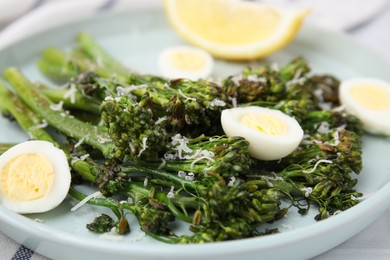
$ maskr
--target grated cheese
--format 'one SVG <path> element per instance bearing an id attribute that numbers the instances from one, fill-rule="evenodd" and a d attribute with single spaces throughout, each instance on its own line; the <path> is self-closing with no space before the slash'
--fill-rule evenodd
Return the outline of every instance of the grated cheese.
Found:
<path id="1" fill-rule="evenodd" d="M 138 157 L 140 157 L 143 151 L 144 152 L 148 147 L 146 143 L 147 141 L 147 137 L 144 137 L 142 140 L 142 144 L 143 146 L 141 150 L 139 152 L 137 156 Z"/>
<path id="2" fill-rule="evenodd" d="M 283 224 L 281 225 L 284 229 L 289 230 L 295 229 L 294 228 L 294 226 L 290 224 Z"/>
<path id="3" fill-rule="evenodd" d="M 108 101 L 114 101 L 115 99 L 111 96 L 107 96 L 103 99 L 106 101 L 110 100 Z"/>
<path id="4" fill-rule="evenodd" d="M 233 176 L 229 178 L 231 179 L 230 180 L 228 184 L 227 185 L 228 187 L 232 187 L 234 184 L 236 180 L 237 179 Z"/>
<path id="5" fill-rule="evenodd" d="M 69 99 L 72 104 L 74 104 L 75 103 L 77 88 L 75 84 L 73 83 L 72 83 L 68 86 L 70 86 L 69 90 L 64 94 L 63 98 L 65 99 Z"/>
<path id="6" fill-rule="evenodd" d="M 312 169 L 308 170 L 305 170 L 302 172 L 306 173 L 310 173 L 314 172 L 320 163 L 325 163 L 332 164 L 332 161 L 331 160 L 321 159 L 317 161 Z"/>
<path id="7" fill-rule="evenodd" d="M 132 85 L 127 87 L 117 86 L 116 91 L 117 89 L 117 94 L 118 96 L 129 95 L 132 91 L 144 88 L 147 88 L 147 86 L 146 84 L 143 84 L 139 85 Z"/>
<path id="8" fill-rule="evenodd" d="M 195 101 L 196 101 L 196 98 L 193 98 L 186 96 L 179 88 L 178 93 L 185 98 L 185 101 L 190 101 L 188 100 Z"/>
<path id="9" fill-rule="evenodd" d="M 87 134 L 86 136 L 82 137 L 74 146 L 74 148 L 76 148 L 80 146 L 88 136 Z"/>
<path id="10" fill-rule="evenodd" d="M 255 74 L 252 74 L 247 76 L 247 80 L 255 82 L 263 83 L 267 83 L 267 78 L 265 77 L 261 77 Z"/>
<path id="11" fill-rule="evenodd" d="M 185 178 L 187 175 L 185 171 L 178 171 L 178 176 L 182 178 Z"/>
<path id="12" fill-rule="evenodd" d="M 38 124 L 30 127 L 29 130 L 29 131 L 33 131 L 36 130 L 46 128 L 48 125 L 47 121 L 44 119 L 43 119 L 41 124 Z"/>
<path id="13" fill-rule="evenodd" d="M 306 193 L 304 195 L 306 198 L 309 197 L 313 190 L 311 187 L 308 187 L 300 189 Z"/>
<path id="14" fill-rule="evenodd" d="M 194 180 L 195 176 L 193 172 L 191 172 L 187 173 L 187 175 L 185 176 L 185 180 L 192 181 Z"/>
<path id="15" fill-rule="evenodd" d="M 104 137 L 100 135 L 98 137 L 98 142 L 102 144 L 107 143 L 112 141 L 112 139 L 108 137 Z"/>
<path id="16" fill-rule="evenodd" d="M 325 121 L 324 121 L 322 122 L 321 122 L 317 129 L 317 132 L 321 134 L 329 134 L 331 131 L 329 123 Z"/>
<path id="17" fill-rule="evenodd" d="M 56 104 L 52 104 L 50 105 L 50 109 L 54 111 L 61 111 L 63 108 L 63 101 L 60 101 L 60 102 Z"/>
<path id="18" fill-rule="evenodd" d="M 175 197 L 174 192 L 174 186 L 171 186 L 171 188 L 167 195 L 168 198 L 171 199 Z"/>
<path id="19" fill-rule="evenodd" d="M 81 207 L 85 204 L 90 200 L 96 198 L 101 197 L 102 195 L 100 191 L 98 191 L 96 192 L 91 194 L 87 196 L 73 207 L 72 206 L 71 211 L 75 211 Z"/>
<path id="20" fill-rule="evenodd" d="M 208 106 L 211 107 L 216 107 L 220 106 L 222 107 L 226 106 L 226 103 L 223 101 L 217 98 L 214 99 L 214 100 L 210 102 Z"/>
<path id="21" fill-rule="evenodd" d="M 305 77 L 301 77 L 302 70 L 300 69 L 298 69 L 291 80 L 287 82 L 286 81 L 286 86 L 287 88 L 294 84 L 303 85 L 305 83 L 306 79 Z"/>
<path id="22" fill-rule="evenodd" d="M 210 161 L 212 162 L 216 161 L 214 159 L 209 156 L 211 155 L 204 155 L 206 156 L 202 156 L 198 158 L 197 158 L 192 162 L 190 166 L 191 168 L 192 169 L 197 162 L 202 160 L 205 159 Z M 212 154 L 212 152 L 209 153 Z M 209 152 L 208 150 L 207 152 Z"/>
<path id="23" fill-rule="evenodd" d="M 231 78 L 231 79 L 235 85 L 239 86 L 240 85 L 240 81 L 243 79 L 243 75 L 242 74 L 238 74 L 232 77 Z"/>
<path id="24" fill-rule="evenodd" d="M 231 101 L 232 107 L 237 107 L 237 99 L 234 97 L 229 97 L 227 98 Z"/>
<path id="25" fill-rule="evenodd" d="M 166 160 L 161 158 L 162 162 L 161 163 L 158 167 L 158 169 L 163 169 L 166 165 Z"/>
<path id="26" fill-rule="evenodd" d="M 157 125 L 167 120 L 167 116 L 162 116 L 164 117 L 159 117 L 158 120 L 156 120 L 155 124 Z"/>

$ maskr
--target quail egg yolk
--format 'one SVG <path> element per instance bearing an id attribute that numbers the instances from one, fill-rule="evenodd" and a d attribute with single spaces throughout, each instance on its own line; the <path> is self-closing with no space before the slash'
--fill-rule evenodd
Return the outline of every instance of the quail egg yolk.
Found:
<path id="1" fill-rule="evenodd" d="M 352 98 L 362 106 L 368 109 L 373 110 L 382 110 L 386 109 L 390 107 L 390 96 L 386 90 L 380 87 L 372 85 L 356 85 L 352 87 L 351 86 L 350 91 Z"/>
<path id="2" fill-rule="evenodd" d="M 241 122 L 245 125 L 251 128 L 259 131 L 267 135 L 276 136 L 281 135 L 287 132 L 287 127 L 285 123 L 280 119 L 270 114 L 262 114 L 258 115 L 248 114 L 250 115 L 246 115 L 241 118 Z"/>
<path id="3" fill-rule="evenodd" d="M 172 65 L 176 68 L 182 69 L 188 71 L 197 71 L 205 67 L 206 63 L 205 59 L 203 57 L 196 53 L 190 51 L 184 50 L 180 51 L 179 51 L 171 53 L 169 58 Z"/>
<path id="4" fill-rule="evenodd" d="M 37 153 L 26 153 L 18 156 L 9 161 L 1 170 L 0 180 L 0 184 L 3 195 L 9 199 L 15 201 L 29 201 L 38 199 L 49 193 L 53 186 L 54 182 L 54 168 L 50 160 L 45 155 Z"/>

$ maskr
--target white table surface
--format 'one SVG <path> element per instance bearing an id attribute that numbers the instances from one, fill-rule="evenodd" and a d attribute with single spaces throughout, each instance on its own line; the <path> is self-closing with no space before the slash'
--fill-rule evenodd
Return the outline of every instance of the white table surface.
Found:
<path id="1" fill-rule="evenodd" d="M 332 259 L 333 260 L 346 260 L 351 259 L 356 260 L 371 259 L 375 260 L 380 259 L 390 259 L 390 209 L 388 209 L 375 222 L 355 236 L 342 244 L 323 254 L 314 258 L 316 260 Z M 373 19 L 365 23 L 348 30 L 346 33 L 373 50 L 390 60 L 390 4 Z M 6 259 L 10 259 L 14 256 L 12 252 L 16 252 L 19 247 L 18 244 L 0 232 L 0 260 Z M 38 254 L 34 254 L 30 259 L 39 260 L 48 259 Z M 4 254 L 4 251 L 9 252 Z"/>

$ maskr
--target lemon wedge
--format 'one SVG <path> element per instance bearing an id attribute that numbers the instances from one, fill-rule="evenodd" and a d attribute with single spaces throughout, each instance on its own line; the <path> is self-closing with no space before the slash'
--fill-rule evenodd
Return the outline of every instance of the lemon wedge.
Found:
<path id="1" fill-rule="evenodd" d="M 205 49 L 215 57 L 233 60 L 243 60 L 254 59 L 264 57 L 273 53 L 287 45 L 297 34 L 305 17 L 309 13 L 309 9 L 290 9 L 279 6 L 263 4 L 258 2 L 238 0 L 164 0 L 164 4 L 165 12 L 172 26 L 179 36 L 192 45 Z"/>

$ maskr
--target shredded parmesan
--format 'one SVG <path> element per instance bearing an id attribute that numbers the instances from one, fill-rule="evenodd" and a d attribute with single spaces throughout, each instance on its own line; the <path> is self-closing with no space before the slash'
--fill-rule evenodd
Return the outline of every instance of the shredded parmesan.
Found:
<path id="1" fill-rule="evenodd" d="M 294 226 L 290 224 L 283 224 L 281 225 L 284 229 L 289 230 L 295 229 L 294 228 Z"/>
<path id="2" fill-rule="evenodd" d="M 306 198 L 309 197 L 313 190 L 311 187 L 308 187 L 300 189 L 306 193 L 304 195 Z"/>
<path id="3" fill-rule="evenodd" d="M 191 100 L 192 101 L 196 101 L 196 98 L 193 98 L 186 96 L 179 88 L 178 93 L 185 98 L 185 101 Z"/>
<path id="4" fill-rule="evenodd" d="M 83 137 L 74 145 L 74 148 L 76 148 L 80 146 L 85 140 L 87 137 L 87 135 Z"/>
<path id="5" fill-rule="evenodd" d="M 47 121 L 43 119 L 41 124 L 38 124 L 30 127 L 29 130 L 30 131 L 32 131 L 40 129 L 46 128 L 48 125 Z"/>
<path id="6" fill-rule="evenodd" d="M 331 160 L 321 159 L 317 161 L 312 169 L 303 171 L 305 173 L 310 173 L 314 172 L 320 163 L 326 163 L 331 164 L 332 162 Z"/>
<path id="7" fill-rule="evenodd" d="M 171 188 L 167 195 L 168 198 L 170 199 L 174 198 L 175 194 L 174 196 L 174 186 L 171 186 Z"/>
<path id="8" fill-rule="evenodd" d="M 54 111 L 61 111 L 63 108 L 63 101 L 60 101 L 60 102 L 56 104 L 52 104 L 50 105 L 50 109 Z"/>
<path id="9" fill-rule="evenodd" d="M 291 81 L 286 82 L 286 86 L 289 87 L 294 84 L 303 85 L 305 83 L 306 79 L 306 78 L 302 76 L 301 78 L 302 69 L 298 69 L 295 74 L 293 78 L 293 79 L 289 80 Z"/>
<path id="10" fill-rule="evenodd" d="M 80 160 L 84 161 L 85 159 L 89 157 L 89 154 L 85 154 L 81 156 L 80 155 Z"/>
<path id="11" fill-rule="evenodd" d="M 343 212 L 342 210 L 338 210 L 334 212 L 333 215 L 334 216 L 339 214 Z"/>
<path id="12" fill-rule="evenodd" d="M 185 180 L 192 181 L 194 180 L 195 176 L 193 172 L 189 172 L 185 177 Z"/>
<path id="13" fill-rule="evenodd" d="M 278 70 L 279 72 L 279 65 L 275 62 L 271 64 L 271 69 L 277 72 Z"/>
<path id="14" fill-rule="evenodd" d="M 229 97 L 227 98 L 231 101 L 232 107 L 237 107 L 237 99 L 234 97 Z"/>
<path id="15" fill-rule="evenodd" d="M 255 74 L 252 74 L 247 76 L 247 80 L 255 82 L 266 83 L 267 83 L 267 78 L 265 77 L 261 77 Z"/>
<path id="16" fill-rule="evenodd" d="M 333 112 L 341 112 L 345 110 L 345 105 L 341 105 L 332 109 Z"/>
<path id="17" fill-rule="evenodd" d="M 110 95 L 109 95 L 105 97 L 104 100 L 105 101 L 114 101 L 114 98 Z"/>
<path id="18" fill-rule="evenodd" d="M 87 196 L 73 207 L 72 206 L 71 211 L 75 211 L 81 207 L 85 204 L 90 200 L 98 197 L 100 197 L 103 195 L 99 192 L 101 191 L 97 191 L 97 192 L 91 194 Z"/>
<path id="19" fill-rule="evenodd" d="M 222 107 L 226 106 L 226 103 L 223 101 L 217 98 L 214 99 L 214 100 L 210 102 L 208 106 L 211 107 L 216 107 L 220 106 Z"/>
<path id="20" fill-rule="evenodd" d="M 231 78 L 231 79 L 235 85 L 239 86 L 240 85 L 240 81 L 243 79 L 243 75 L 242 74 L 238 74 L 232 77 Z"/>
<path id="21" fill-rule="evenodd" d="M 172 137 L 171 145 L 175 146 L 175 150 L 177 150 L 179 160 L 180 159 L 184 159 L 183 155 L 183 151 L 185 153 L 189 153 L 193 150 L 188 147 L 188 140 L 187 138 L 180 135 L 181 134 L 176 134 L 176 135 Z M 167 156 L 169 156 L 168 154 Z"/>
<path id="22" fill-rule="evenodd" d="M 159 164 L 158 169 L 163 169 L 166 165 L 166 160 L 165 159 L 161 159 L 162 161 L 160 165 Z"/>
<path id="23" fill-rule="evenodd" d="M 178 171 L 178 176 L 182 178 L 185 178 L 187 175 L 185 171 Z"/>
<path id="24" fill-rule="evenodd" d="M 72 83 L 68 86 L 70 87 L 68 91 L 64 94 L 63 98 L 65 99 L 69 99 L 72 104 L 76 103 L 75 102 L 77 89 L 75 84 L 73 83 Z"/>
<path id="25" fill-rule="evenodd" d="M 143 183 L 145 187 L 148 185 L 148 179 L 147 177 L 144 179 L 144 183 Z"/>
<path id="26" fill-rule="evenodd" d="M 321 122 L 317 129 L 317 132 L 321 134 L 329 134 L 331 132 L 330 127 L 328 122 L 324 121 L 322 122 Z"/>
<path id="27" fill-rule="evenodd" d="M 142 140 L 142 144 L 143 146 L 141 150 L 139 152 L 137 156 L 138 157 L 142 156 L 141 155 L 148 147 L 146 143 L 147 141 L 147 137 L 144 137 Z"/>
<path id="28" fill-rule="evenodd" d="M 167 116 L 162 116 L 164 117 L 157 118 L 159 119 L 155 121 L 156 126 L 157 125 L 167 120 Z"/>
<path id="29" fill-rule="evenodd" d="M 110 231 L 102 234 L 98 236 L 99 239 L 106 240 L 115 241 L 119 241 L 124 239 L 124 236 L 117 234 L 115 231 L 116 228 L 114 226 Z"/>
<path id="30" fill-rule="evenodd" d="M 112 139 L 108 137 L 104 137 L 100 135 L 98 137 L 98 142 L 102 144 L 105 143 L 111 142 L 112 140 Z"/>
<path id="31" fill-rule="evenodd" d="M 147 86 L 146 84 L 142 84 L 140 85 L 133 85 L 126 87 L 119 86 L 116 88 L 118 96 L 124 95 L 128 95 L 133 91 L 139 89 L 146 88 Z"/>
<path id="32" fill-rule="evenodd" d="M 208 160 L 212 162 L 216 161 L 215 160 L 209 156 L 203 156 L 195 159 L 194 160 L 191 164 L 191 166 L 190 164 L 191 170 L 197 162 L 204 159 Z"/>
<path id="33" fill-rule="evenodd" d="M 228 187 L 232 187 L 234 184 L 236 180 L 237 179 L 233 176 L 229 178 L 231 179 L 230 180 L 228 184 L 227 185 Z"/>

